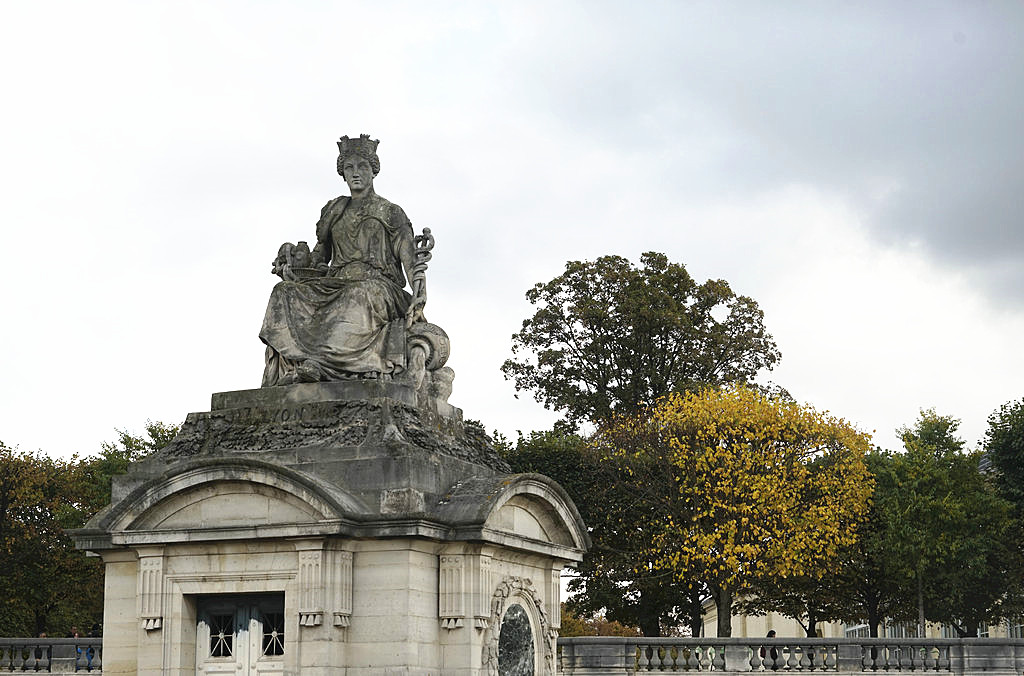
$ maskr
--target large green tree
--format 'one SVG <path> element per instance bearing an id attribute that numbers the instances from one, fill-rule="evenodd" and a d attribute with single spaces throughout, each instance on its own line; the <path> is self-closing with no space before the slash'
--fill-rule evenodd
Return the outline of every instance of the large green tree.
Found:
<path id="1" fill-rule="evenodd" d="M 835 619 L 852 624 L 867 622 L 870 637 L 878 637 L 882 621 L 908 621 L 914 618 L 914 596 L 903 572 L 906 568 L 900 548 L 893 548 L 894 535 L 886 528 L 897 521 L 886 510 L 893 505 L 890 495 L 898 489 L 892 468 L 893 453 L 876 448 L 867 455 L 866 462 L 869 471 L 875 482 L 867 517 L 856 526 L 856 539 L 853 545 L 844 549 L 836 567 L 827 574 L 826 579 L 830 584 L 828 595 L 829 606 Z"/>
<path id="2" fill-rule="evenodd" d="M 51 459 L 39 453 L 24 453 L 0 444 L 0 587 L 4 590 L 0 600 L 0 636 L 35 636 L 76 619 L 94 616 L 97 607 L 89 586 L 96 585 L 97 563 L 76 552 L 62 527 L 74 525 L 77 515 L 75 500 L 75 475 L 73 463 Z"/>
<path id="3" fill-rule="evenodd" d="M 980 453 L 966 452 L 964 441 L 956 434 L 960 421 L 925 409 L 913 426 L 898 430 L 905 447 L 900 453 L 875 451 L 867 462 L 876 482 L 871 507 L 860 538 L 836 573 L 836 588 L 845 599 L 845 608 L 838 619 L 869 622 L 873 637 L 881 620 L 936 622 L 953 626 L 962 636 L 976 636 L 980 622 L 995 621 L 1013 614 L 1020 606 L 1021 555 L 1019 523 L 1012 518 L 1011 504 L 998 495 L 991 477 L 980 470 Z"/>
<path id="4" fill-rule="evenodd" d="M 513 336 L 512 357 L 501 366 L 506 378 L 513 380 L 517 390 L 532 391 L 536 399 L 550 409 L 563 412 L 569 430 L 582 421 L 596 422 L 615 414 L 633 414 L 670 392 L 683 392 L 702 386 L 751 381 L 761 369 L 771 369 L 781 355 L 763 324 L 763 313 L 752 298 L 736 295 L 725 280 L 694 281 L 682 264 L 670 263 L 664 253 L 643 253 L 640 268 L 619 256 L 605 256 L 592 261 L 569 261 L 563 274 L 528 291 L 525 297 L 538 309 Z"/>
<path id="5" fill-rule="evenodd" d="M 898 565 L 894 566 L 916 590 L 918 624 L 929 620 L 955 626 L 961 635 L 976 637 L 979 623 L 1003 618 L 1016 607 L 1015 576 L 1019 571 L 1019 531 L 1012 518 L 1012 505 L 998 496 L 991 480 L 980 471 L 981 453 L 965 451 L 965 442 L 956 434 L 960 420 L 926 409 L 912 427 L 899 430 L 906 452 L 893 455 L 889 476 L 878 483 L 887 489 L 876 496 L 880 514 L 884 515 L 889 551 Z"/>
<path id="6" fill-rule="evenodd" d="M 503 453 L 515 472 L 540 472 L 558 481 L 572 497 L 589 531 L 594 545 L 576 571 L 579 575 L 569 582 L 568 589 L 572 595 L 566 606 L 581 618 L 601 614 L 610 621 L 640 628 L 644 636 L 658 636 L 684 622 L 695 636 L 700 634 L 703 595 L 665 572 L 654 568 L 647 533 L 636 526 L 655 517 L 651 505 L 640 499 L 640 495 L 629 486 L 628 477 L 618 475 L 612 465 L 602 463 L 589 441 L 577 435 L 557 432 L 536 432 L 504 447 Z"/>
<path id="7" fill-rule="evenodd" d="M 996 481 L 1001 493 L 1015 504 L 1019 515 L 1024 519 L 1024 399 L 1004 404 L 987 418 L 989 426 L 985 436 L 984 447 L 996 472 Z"/>
<path id="8" fill-rule="evenodd" d="M 80 527 L 109 502 L 111 477 L 127 470 L 128 464 L 167 444 L 177 432 L 177 427 L 148 421 L 144 437 L 119 430 L 118 442 L 104 443 L 96 456 L 66 461 L 50 458 L 41 453 L 23 453 L 0 443 L 0 587 L 5 591 L 0 598 L 0 636 L 36 636 L 43 631 L 56 636 L 66 634 L 74 624 L 84 629 L 102 621 L 103 569 L 100 561 L 76 549 L 64 529 Z"/>

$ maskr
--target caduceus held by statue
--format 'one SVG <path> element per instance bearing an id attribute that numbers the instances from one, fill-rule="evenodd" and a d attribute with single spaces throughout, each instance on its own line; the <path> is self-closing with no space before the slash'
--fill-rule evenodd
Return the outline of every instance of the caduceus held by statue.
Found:
<path id="1" fill-rule="evenodd" d="M 262 385 L 269 386 L 359 378 L 399 379 L 410 383 L 421 394 L 446 400 L 453 374 L 445 365 L 449 354 L 449 341 L 443 329 L 425 320 L 426 272 L 435 241 L 428 227 L 415 237 L 408 217 L 399 206 L 374 193 L 373 181 L 380 169 L 376 140 L 364 134 L 357 138 L 342 137 L 338 142 L 337 170 L 349 187 L 350 195 L 333 198 L 323 207 L 316 229 L 316 244 L 311 252 L 305 242 L 282 244 L 272 270 L 283 279 L 273 289 L 260 335 L 268 350 Z M 407 279 L 412 294 L 405 290 Z"/>

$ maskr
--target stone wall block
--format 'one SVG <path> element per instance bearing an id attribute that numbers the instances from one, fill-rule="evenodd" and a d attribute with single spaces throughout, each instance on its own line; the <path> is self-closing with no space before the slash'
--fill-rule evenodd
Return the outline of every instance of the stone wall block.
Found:
<path id="1" fill-rule="evenodd" d="M 850 644 L 842 643 L 838 646 L 837 655 L 837 670 L 840 672 L 861 672 L 863 668 L 863 648 L 858 644 Z"/>
<path id="2" fill-rule="evenodd" d="M 724 649 L 725 671 L 750 671 L 750 650 L 747 645 L 739 644 L 727 644 Z"/>

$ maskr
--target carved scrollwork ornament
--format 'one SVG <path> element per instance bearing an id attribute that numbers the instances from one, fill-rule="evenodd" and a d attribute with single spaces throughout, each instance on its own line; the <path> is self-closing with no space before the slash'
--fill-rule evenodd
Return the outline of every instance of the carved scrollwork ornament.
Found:
<path id="1" fill-rule="evenodd" d="M 487 676 L 498 676 L 499 637 L 502 619 L 508 602 L 511 597 L 520 596 L 529 600 L 534 608 L 540 625 L 538 634 L 543 638 L 543 659 L 541 676 L 555 676 L 555 654 L 552 646 L 559 632 L 551 627 L 541 598 L 530 579 L 514 576 L 506 576 L 497 587 L 492 597 L 490 625 L 485 631 L 482 652 L 483 673 Z"/>

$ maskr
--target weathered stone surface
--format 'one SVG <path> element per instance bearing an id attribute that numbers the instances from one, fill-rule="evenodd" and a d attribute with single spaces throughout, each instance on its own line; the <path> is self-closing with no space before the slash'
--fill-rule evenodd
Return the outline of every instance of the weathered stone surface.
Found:
<path id="1" fill-rule="evenodd" d="M 210 411 L 190 413 L 175 440 L 113 480 L 112 504 L 73 534 L 79 547 L 100 553 L 107 565 L 106 627 L 118 629 L 104 656 L 113 672 L 142 674 L 209 672 L 208 666 L 236 674 L 387 675 L 497 674 L 500 630 L 506 601 L 529 615 L 525 625 L 546 676 L 554 675 L 554 630 L 547 617 L 558 617 L 560 569 L 580 559 L 590 540 L 571 500 L 555 482 L 538 475 L 513 475 L 481 428 L 463 423 L 462 411 L 446 403 L 454 373 L 446 367 L 447 335 L 424 319 L 426 261 L 434 241 L 427 231 L 416 239 L 399 208 L 374 196 L 365 156 L 352 166 L 344 147 L 339 163 L 354 196 L 332 201 L 323 212 L 314 251 L 303 245 L 282 247 L 274 269 L 283 277 L 272 297 L 262 337 L 269 346 L 264 388 L 213 394 Z M 266 654 L 237 635 L 238 655 L 211 654 L 213 614 L 219 618 L 218 642 L 232 632 L 232 620 L 259 636 L 270 624 L 283 630 L 283 653 Z M 518 644 L 523 630 L 513 609 L 503 640 Z M 411 279 L 412 297 L 407 299 L 402 274 Z M 353 141 L 358 148 L 376 144 L 363 137 Z M 258 605 L 273 597 L 273 611 Z M 532 674 L 518 667 L 504 673 Z"/>
<path id="2" fill-rule="evenodd" d="M 317 242 L 311 252 L 305 242 L 282 244 L 271 270 L 283 279 L 272 290 L 259 338 L 267 345 L 263 387 L 309 382 L 340 381 L 351 379 L 399 379 L 411 385 L 421 399 L 446 403 L 454 373 L 444 365 L 451 349 L 447 335 L 440 327 L 426 321 L 424 313 L 427 297 L 425 274 L 435 240 L 428 227 L 417 237 L 403 209 L 376 194 L 372 183 L 381 165 L 376 150 L 379 142 L 364 134 L 357 138 L 342 137 L 339 141 L 338 168 L 352 194 L 331 199 L 323 209 L 315 231 Z"/>

